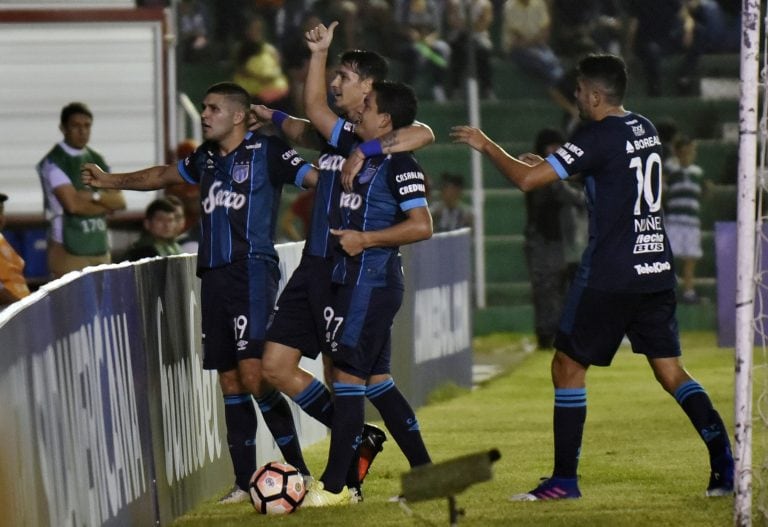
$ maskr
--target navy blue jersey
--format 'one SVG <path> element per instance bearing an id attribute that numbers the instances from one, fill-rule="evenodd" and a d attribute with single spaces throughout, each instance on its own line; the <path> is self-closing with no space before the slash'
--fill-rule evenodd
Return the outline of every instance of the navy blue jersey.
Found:
<path id="1" fill-rule="evenodd" d="M 589 214 L 589 243 L 585 251 L 577 278 L 580 284 L 600 290 L 628 292 L 651 292 L 674 288 L 676 282 L 673 267 L 673 258 L 662 221 L 662 168 L 661 145 L 656 129 L 649 120 L 637 114 L 627 113 L 624 117 L 610 116 L 600 121 L 588 123 L 575 132 L 571 139 L 546 159 L 562 179 L 577 173 L 583 174 Z"/>
<path id="2" fill-rule="evenodd" d="M 354 124 L 339 117 L 329 140 L 318 160 L 319 176 L 311 215 L 309 231 L 304 248 L 304 253 L 309 255 L 327 257 L 332 256 L 332 251 L 335 246 L 335 239 L 330 235 L 329 227 L 338 228 L 340 224 L 338 205 L 340 193 L 340 175 L 346 157 L 356 145 L 358 140 L 354 134 Z"/>
<path id="3" fill-rule="evenodd" d="M 405 212 L 415 208 L 428 206 L 425 191 L 425 178 L 421 168 L 412 154 L 408 153 L 387 154 L 368 158 L 354 181 L 354 187 L 351 193 L 342 192 L 340 198 L 340 215 L 343 229 L 363 231 L 375 231 L 385 229 L 406 219 Z M 402 286 L 402 275 L 398 247 L 373 247 L 354 257 L 340 256 L 334 266 L 333 282 L 346 284 L 365 284 L 375 286 Z"/>
<path id="4" fill-rule="evenodd" d="M 289 146 L 279 138 L 249 132 L 242 143 L 226 156 L 219 155 L 216 147 L 208 142 L 204 143 L 188 157 L 178 163 L 178 171 L 186 181 L 200 185 L 202 235 L 198 250 L 198 270 L 221 267 L 232 262 L 260 255 L 278 260 L 274 245 L 276 221 L 283 183 L 293 183 L 300 186 L 304 176 L 311 167 Z"/>

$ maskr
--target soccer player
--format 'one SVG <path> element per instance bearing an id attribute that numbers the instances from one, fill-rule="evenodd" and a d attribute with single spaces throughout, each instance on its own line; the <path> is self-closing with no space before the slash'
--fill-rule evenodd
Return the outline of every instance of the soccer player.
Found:
<path id="1" fill-rule="evenodd" d="M 466 126 L 453 126 L 451 136 L 456 143 L 465 143 L 487 156 L 500 172 L 525 192 L 581 172 L 585 180 L 589 217 L 589 243 L 567 299 L 554 344 L 556 349 L 551 366 L 554 389 L 554 436 L 555 454 L 553 475 L 530 492 L 511 497 L 522 501 L 581 497 L 577 479 L 577 468 L 587 407 L 586 376 L 589 366 L 609 366 L 625 334 L 635 353 L 645 354 L 659 384 L 676 399 L 705 443 L 709 453 L 711 471 L 707 496 L 727 495 L 733 492 L 734 465 L 727 431 L 704 388 L 683 369 L 676 316 L 675 279 L 672 255 L 664 228 L 661 207 L 661 146 L 655 126 L 647 119 L 622 107 L 628 78 L 623 60 L 612 55 L 590 55 L 580 60 L 575 95 L 581 118 L 586 122 L 567 143 L 545 159 L 538 158 L 529 165 L 510 156 L 479 129 Z"/>
<path id="2" fill-rule="evenodd" d="M 56 144 L 36 166 L 43 190 L 46 217 L 49 221 L 47 248 L 48 267 L 53 277 L 57 278 L 68 272 L 82 269 L 87 266 L 111 263 L 106 217 L 111 213 L 126 208 L 123 193 L 116 191 L 96 192 L 85 187 L 80 176 L 81 166 L 85 163 L 95 163 L 109 170 L 106 162 L 100 154 L 88 146 L 93 122 L 93 114 L 86 104 L 72 101 L 61 109 L 59 128 L 64 139 Z"/>
<path id="3" fill-rule="evenodd" d="M 384 78 L 387 72 L 387 64 L 383 57 L 371 51 L 355 50 L 343 53 L 330 86 L 336 108 L 348 116 L 348 120 L 341 119 L 327 107 L 325 76 L 326 51 L 313 59 L 320 62 L 312 75 L 322 72 L 322 78 L 307 78 L 307 84 L 317 88 L 310 96 L 319 98 L 308 107 L 308 113 L 316 124 L 259 106 L 252 108 L 260 120 L 272 120 L 291 141 L 323 150 L 318 162 L 320 173 L 313 206 L 310 226 L 301 261 L 281 294 L 268 332 L 263 364 L 265 376 L 270 383 L 289 396 L 309 414 L 330 427 L 332 423 L 333 408 L 331 393 L 322 382 L 298 366 L 302 355 L 315 359 L 325 343 L 328 320 L 327 304 L 331 294 L 331 276 L 336 239 L 330 233 L 329 217 L 337 217 L 342 167 L 346 170 L 361 164 L 367 154 L 405 152 L 417 149 L 433 142 L 435 137 L 429 127 L 416 123 L 387 133 L 355 148 L 352 162 L 345 160 L 350 148 L 359 144 L 359 140 L 351 131 L 363 108 L 365 96 L 371 92 L 373 83 Z M 414 416 L 397 409 L 407 403 L 389 375 L 370 385 L 369 397 L 380 413 L 389 431 L 402 429 L 401 420 Z M 373 457 L 380 449 L 385 435 L 367 424 L 358 450 L 363 450 L 359 470 L 356 462 L 346 480 L 354 502 L 361 499 L 360 483 Z M 411 433 L 394 436 L 412 465 L 425 463 L 424 447 L 407 445 L 415 441 L 422 445 L 420 434 Z M 327 142 L 318 132 L 332 139 Z"/>
<path id="4" fill-rule="evenodd" d="M 251 396 L 255 396 L 262 414 L 286 461 L 304 473 L 308 472 L 302 456 L 290 408 L 284 397 L 262 379 L 262 357 L 267 321 L 274 305 L 279 277 L 278 259 L 274 246 L 276 220 L 282 187 L 286 183 L 314 186 L 318 172 L 281 139 L 248 131 L 249 94 L 237 84 L 225 82 L 208 87 L 202 106 L 201 123 L 205 142 L 187 157 L 176 164 L 147 168 L 132 173 L 106 174 L 97 165 L 87 164 L 82 171 L 84 182 L 95 188 L 156 189 L 183 182 L 195 183 L 201 186 L 202 238 L 197 258 L 201 287 L 203 349 L 203 368 L 217 370 L 224 399 L 228 442 L 235 473 L 235 487 L 219 503 L 246 501 L 249 480 L 256 468 L 255 439 L 257 420 Z"/>
<path id="5" fill-rule="evenodd" d="M 381 413 L 388 428 L 412 465 L 426 464 L 431 461 L 423 442 L 413 410 L 394 384 L 390 374 L 391 326 L 402 301 L 403 283 L 398 246 L 429 238 L 432 233 L 432 223 L 425 195 L 424 174 L 410 153 L 378 154 L 367 157 L 351 188 L 341 193 L 338 214 L 333 217 L 331 233 L 339 238 L 332 271 L 333 293 L 332 303 L 325 308 L 326 339 L 330 346 L 334 398 L 330 451 L 325 470 L 320 479 L 310 484 L 303 506 L 317 507 L 347 504 L 351 499 L 345 483 L 345 469 L 351 461 L 363 423 L 365 397 L 369 398 Z M 413 91 L 405 85 L 383 81 L 373 83 L 371 92 L 365 97 L 360 122 L 354 127 L 347 121 L 338 119 L 325 102 L 325 65 L 336 22 L 327 27 L 321 25 L 307 33 L 307 41 L 312 53 L 305 91 L 306 108 L 313 125 L 334 144 L 343 145 L 358 139 L 367 142 L 414 122 L 417 103 Z"/>

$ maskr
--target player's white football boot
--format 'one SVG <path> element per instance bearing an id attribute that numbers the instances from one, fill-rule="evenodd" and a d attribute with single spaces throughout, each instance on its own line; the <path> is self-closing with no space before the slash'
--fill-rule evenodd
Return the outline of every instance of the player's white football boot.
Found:
<path id="1" fill-rule="evenodd" d="M 245 502 L 251 499 L 248 493 L 235 485 L 228 493 L 218 500 L 217 504 L 232 504 Z"/>

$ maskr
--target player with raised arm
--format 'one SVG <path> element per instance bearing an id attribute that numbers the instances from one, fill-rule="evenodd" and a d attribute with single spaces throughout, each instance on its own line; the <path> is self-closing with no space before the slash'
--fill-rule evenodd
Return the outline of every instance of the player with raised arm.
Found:
<path id="1" fill-rule="evenodd" d="M 431 462 L 423 442 L 413 410 L 396 387 L 390 373 L 391 325 L 402 301 L 403 289 L 402 272 L 398 246 L 429 238 L 432 233 L 432 224 L 426 200 L 423 172 L 410 153 L 370 155 L 352 183 L 352 190 L 341 192 L 336 226 L 330 232 L 338 237 L 339 249 L 334 254 L 332 299 L 325 312 L 326 339 L 330 346 L 334 399 L 330 453 L 324 473 L 319 480 L 310 484 L 303 506 L 317 507 L 347 504 L 350 500 L 344 473 L 360 440 L 359 431 L 363 423 L 364 401 L 367 396 L 381 413 L 387 427 L 413 467 Z M 354 127 L 347 121 L 337 119 L 325 102 L 325 65 L 336 22 L 328 28 L 321 25 L 307 33 L 307 40 L 312 53 L 305 93 L 306 108 L 313 125 L 334 144 L 343 145 L 357 137 L 366 142 L 414 122 L 417 104 L 413 90 L 399 83 L 374 82 L 371 91 L 365 98 L 360 122 Z"/>
<path id="2" fill-rule="evenodd" d="M 320 173 L 313 206 L 310 227 L 300 263 L 281 294 L 268 332 L 263 364 L 265 376 L 269 382 L 288 395 L 310 415 L 330 427 L 332 422 L 333 408 L 331 392 L 322 382 L 298 366 L 302 355 L 312 358 L 317 357 L 326 340 L 327 308 L 331 292 L 331 275 L 336 239 L 330 233 L 330 218 L 338 216 L 342 172 L 359 168 L 366 155 L 411 151 L 432 143 L 435 137 L 429 127 L 416 123 L 386 133 L 361 144 L 352 132 L 374 83 L 386 77 L 387 64 L 384 58 L 372 51 L 354 50 L 342 54 L 330 86 L 336 107 L 347 116 L 347 120 L 338 117 L 327 105 L 325 75 L 327 52 L 314 58 L 318 65 L 308 76 L 306 85 L 311 87 L 304 94 L 314 100 L 307 113 L 314 118 L 312 123 L 260 106 L 253 108 L 258 118 L 271 121 L 278 126 L 288 139 L 301 145 L 322 149 L 318 164 Z M 361 460 L 352 463 L 346 482 L 354 502 L 362 499 L 360 484 L 386 436 L 379 429 L 366 424 L 359 448 Z M 402 417 L 400 412 L 395 413 L 381 404 L 390 399 L 405 400 L 394 383 L 387 383 L 387 390 L 371 388 L 370 396 L 389 428 L 398 428 L 393 422 Z M 404 451 L 412 463 L 421 463 L 424 457 L 419 449 L 405 447 Z M 351 149 L 352 159 L 346 160 Z M 314 78 L 322 71 L 322 78 Z"/>
<path id="3" fill-rule="evenodd" d="M 203 368 L 217 370 L 224 398 L 228 445 L 235 473 L 235 487 L 219 503 L 246 501 L 249 480 L 256 468 L 255 440 L 257 421 L 251 395 L 255 396 L 262 414 L 286 461 L 304 473 L 308 473 L 300 448 L 290 407 L 282 395 L 262 379 L 262 357 L 267 322 L 274 305 L 279 278 L 278 257 L 274 247 L 276 219 L 283 185 L 314 186 L 318 172 L 279 138 L 248 131 L 249 94 L 237 84 L 225 82 L 213 85 L 207 91 L 202 105 L 201 122 L 205 142 L 186 158 L 176 164 L 152 167 L 130 173 L 108 174 L 92 163 L 84 166 L 82 173 L 84 182 L 92 187 L 150 190 L 185 182 L 199 184 L 201 189 L 202 235 L 197 261 L 201 284 Z"/>
<path id="4" fill-rule="evenodd" d="M 467 144 L 487 156 L 498 170 L 524 192 L 579 173 L 584 177 L 589 215 L 589 243 L 565 304 L 554 345 L 556 349 L 551 368 L 554 387 L 554 469 L 551 476 L 530 492 L 511 497 L 515 500 L 580 498 L 577 471 L 587 406 L 586 373 L 589 366 L 609 366 L 625 334 L 631 343 L 633 352 L 645 355 L 659 383 L 679 403 L 708 448 L 711 470 L 707 496 L 729 495 L 733 492 L 734 464 L 727 430 L 704 388 L 683 369 L 676 314 L 675 279 L 672 255 L 664 228 L 661 208 L 662 174 L 661 144 L 655 127 L 647 118 L 624 109 L 623 100 L 628 80 L 624 60 L 612 55 L 590 55 L 580 61 L 575 96 L 582 120 L 587 121 L 566 144 L 545 159 L 538 158 L 530 164 L 516 160 L 477 128 L 456 125 L 450 134 L 454 142 Z"/>

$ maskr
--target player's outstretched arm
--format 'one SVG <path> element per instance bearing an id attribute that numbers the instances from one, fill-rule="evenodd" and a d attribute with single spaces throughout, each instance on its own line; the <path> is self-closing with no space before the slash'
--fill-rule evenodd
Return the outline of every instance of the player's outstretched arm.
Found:
<path id="1" fill-rule="evenodd" d="M 334 32 L 339 23 L 335 20 L 327 27 L 322 24 L 305 33 L 305 39 L 311 52 L 307 76 L 304 88 L 304 100 L 307 116 L 312 124 L 326 139 L 330 138 L 338 117 L 328 105 L 326 77 L 325 73 L 329 48 L 332 41 Z"/>
<path id="2" fill-rule="evenodd" d="M 81 169 L 82 182 L 94 188 L 137 190 L 154 190 L 163 188 L 169 185 L 184 182 L 175 165 L 156 166 L 129 173 L 123 173 L 109 174 L 103 171 L 98 165 L 87 163 Z"/>
<path id="3" fill-rule="evenodd" d="M 546 162 L 540 162 L 532 166 L 517 159 L 509 154 L 502 148 L 494 142 L 480 129 L 464 125 L 452 127 L 450 135 L 454 143 L 464 143 L 488 157 L 494 165 L 505 177 L 522 190 L 526 192 L 546 185 L 558 180 L 559 177 L 552 166 Z"/>
<path id="4" fill-rule="evenodd" d="M 390 227 L 375 231 L 362 231 L 339 229 L 330 229 L 331 233 L 339 238 L 339 244 L 344 251 L 351 256 L 355 256 L 365 249 L 374 247 L 400 246 L 431 238 L 433 232 L 433 228 L 431 215 L 427 207 L 418 207 L 406 211 L 406 219 Z"/>

